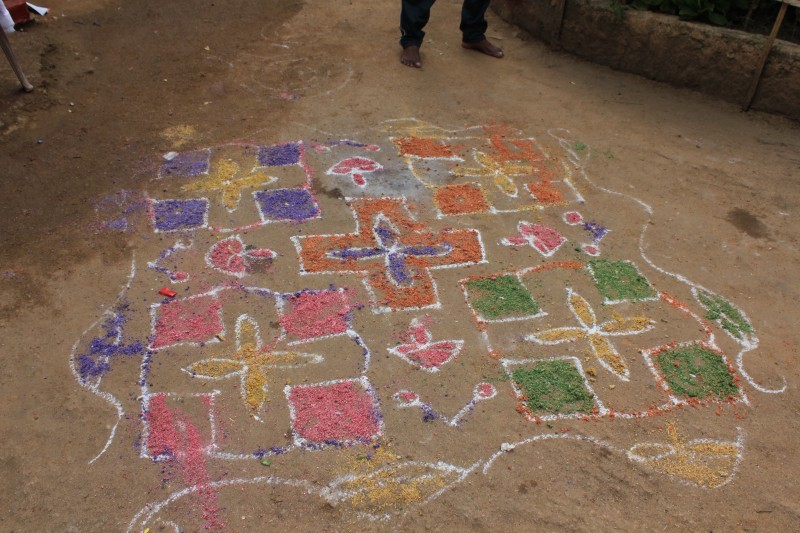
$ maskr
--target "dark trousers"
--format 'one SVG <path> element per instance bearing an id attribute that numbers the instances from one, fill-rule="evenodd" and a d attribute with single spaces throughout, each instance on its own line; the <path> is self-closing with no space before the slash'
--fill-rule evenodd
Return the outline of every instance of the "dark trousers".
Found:
<path id="1" fill-rule="evenodd" d="M 402 0 L 401 21 L 401 27 L 402 35 L 399 43 L 405 48 L 412 45 L 421 46 L 425 33 L 423 29 L 429 20 L 431 7 L 436 0 Z M 488 26 L 485 17 L 485 13 L 491 0 L 464 0 L 462 8 L 460 28 L 465 42 L 478 42 L 485 39 L 485 32 Z"/>

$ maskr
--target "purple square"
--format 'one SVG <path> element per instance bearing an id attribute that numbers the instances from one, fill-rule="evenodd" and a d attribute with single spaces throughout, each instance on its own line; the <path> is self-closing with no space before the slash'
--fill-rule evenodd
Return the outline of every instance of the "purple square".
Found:
<path id="1" fill-rule="evenodd" d="M 201 151 L 188 152 L 177 155 L 176 157 L 162 165 L 159 173 L 161 177 L 169 176 L 173 175 L 191 177 L 208 173 L 209 168 L 210 150 L 199 150 Z"/>
<path id="2" fill-rule="evenodd" d="M 258 155 L 258 160 L 262 166 L 278 166 L 293 165 L 298 163 L 300 159 L 300 144 L 288 143 L 286 144 L 271 146 L 263 146 L 259 148 Z"/>
<path id="3" fill-rule="evenodd" d="M 278 220 L 307 220 L 318 216 L 319 210 L 314 198 L 307 189 L 277 189 L 258 192 L 254 194 L 262 217 L 263 221 Z"/>
<path id="4" fill-rule="evenodd" d="M 209 207 L 207 199 L 191 199 L 189 200 L 154 200 L 152 213 L 153 221 L 156 231 L 168 232 L 192 229 L 205 226 Z"/>

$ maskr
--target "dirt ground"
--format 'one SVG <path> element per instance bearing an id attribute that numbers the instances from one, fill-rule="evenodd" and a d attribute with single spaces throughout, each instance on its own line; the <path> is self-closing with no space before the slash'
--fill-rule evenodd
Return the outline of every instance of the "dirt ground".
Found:
<path id="1" fill-rule="evenodd" d="M 797 531 L 800 525 L 798 290 L 800 129 L 796 124 L 558 55 L 490 14 L 489 36 L 505 49 L 505 59 L 492 59 L 459 47 L 458 1 L 440 0 L 433 10 L 420 71 L 399 65 L 398 2 L 375 0 L 342 4 L 312 0 L 141 2 L 53 0 L 50 14 L 9 38 L 36 91 L 23 95 L 9 67 L 0 68 L 0 234 L 1 472 L 2 531 L 420 531 L 649 530 L 686 531 Z"/>

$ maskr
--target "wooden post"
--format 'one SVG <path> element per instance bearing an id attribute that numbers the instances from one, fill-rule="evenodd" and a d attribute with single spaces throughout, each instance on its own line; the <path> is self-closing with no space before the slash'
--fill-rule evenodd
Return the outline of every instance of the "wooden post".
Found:
<path id="1" fill-rule="evenodd" d="M 743 108 L 744 111 L 749 110 L 753 100 L 763 72 L 764 67 L 777 35 L 789 5 L 784 1 L 781 5 L 780 9 L 770 35 L 765 45 L 760 59 L 752 80 Z"/>
<path id="2" fill-rule="evenodd" d="M 34 87 L 29 83 L 22 70 L 14 54 L 9 41 L 4 31 L 0 28 L 0 46 L 5 54 L 20 82 L 25 92 L 31 92 Z"/>

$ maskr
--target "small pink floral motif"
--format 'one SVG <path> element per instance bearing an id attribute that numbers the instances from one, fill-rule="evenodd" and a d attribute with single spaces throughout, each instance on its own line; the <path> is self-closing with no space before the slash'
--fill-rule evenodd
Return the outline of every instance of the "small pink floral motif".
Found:
<path id="1" fill-rule="evenodd" d="M 381 415 L 378 408 L 377 401 L 366 378 L 336 381 L 306 386 L 287 386 L 285 390 L 291 411 L 292 427 L 296 440 L 307 445 L 349 442 L 369 440 L 380 435 L 382 430 Z"/>
<path id="2" fill-rule="evenodd" d="M 566 240 L 562 235 L 555 230 L 546 226 L 522 221 L 518 224 L 518 233 L 501 241 L 501 244 L 508 246 L 520 246 L 529 245 L 534 248 L 546 257 L 553 255 Z"/>
<path id="3" fill-rule="evenodd" d="M 350 176 L 355 184 L 361 187 L 366 185 L 364 174 L 378 171 L 383 169 L 382 165 L 371 159 L 360 157 L 352 157 L 341 161 L 327 171 L 328 175 Z"/>
<path id="4" fill-rule="evenodd" d="M 478 384 L 475 388 L 475 395 L 476 399 L 488 399 L 494 397 L 496 394 L 496 388 L 492 385 L 486 382 Z"/>
<path id="5" fill-rule="evenodd" d="M 216 243 L 210 250 L 206 257 L 206 261 L 208 265 L 224 273 L 240 277 L 242 277 L 251 272 L 256 263 L 267 260 L 273 259 L 276 255 L 274 251 L 267 249 L 248 249 L 240 237 L 238 235 L 221 240 Z"/>
<path id="6" fill-rule="evenodd" d="M 423 319 L 416 318 L 412 320 L 408 330 L 400 336 L 404 343 L 388 349 L 389 352 L 400 357 L 409 363 L 429 372 L 437 372 L 441 367 L 459 354 L 463 346 L 464 340 L 451 340 L 432 342 L 432 335 L 430 331 L 430 316 Z"/>
<path id="7" fill-rule="evenodd" d="M 577 225 L 583 223 L 583 218 L 580 213 L 575 211 L 564 213 L 563 218 L 564 222 L 569 225 Z"/>
<path id="8" fill-rule="evenodd" d="M 399 402 L 408 406 L 415 405 L 419 400 L 419 396 L 415 392 L 407 390 L 402 390 L 394 394 L 394 399 Z"/>
<path id="9" fill-rule="evenodd" d="M 599 256 L 600 254 L 600 249 L 596 245 L 590 244 L 585 244 L 581 246 L 581 248 L 585 253 L 591 256 Z"/>

